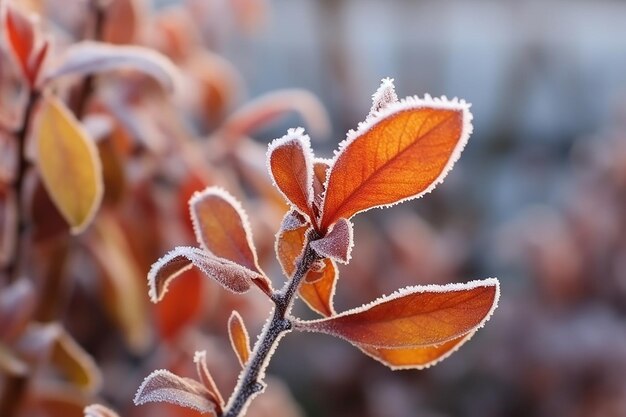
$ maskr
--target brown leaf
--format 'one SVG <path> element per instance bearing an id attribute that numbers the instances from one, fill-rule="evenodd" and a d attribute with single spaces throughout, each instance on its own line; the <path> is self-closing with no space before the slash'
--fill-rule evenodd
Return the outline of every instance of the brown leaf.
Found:
<path id="1" fill-rule="evenodd" d="M 150 76 L 160 83 L 168 92 L 173 92 L 180 82 L 181 75 L 178 70 L 167 57 L 151 49 L 138 46 L 121 46 L 92 41 L 83 41 L 74 44 L 68 48 L 60 62 L 57 66 L 45 74 L 44 84 L 67 75 L 85 75 L 113 70 L 130 69 L 136 70 Z"/>
<path id="2" fill-rule="evenodd" d="M 313 153 L 310 146 L 310 140 L 303 129 L 290 129 L 286 135 L 273 141 L 269 146 L 267 156 L 270 174 L 276 186 L 290 204 L 302 214 L 312 219 L 314 218 L 312 211 L 313 195 Z"/>
<path id="3" fill-rule="evenodd" d="M 225 288 L 237 293 L 243 293 L 248 291 L 253 280 L 261 279 L 258 273 L 226 259 L 217 257 L 201 249 L 192 247 L 176 247 L 153 264 L 148 274 L 149 294 L 152 301 L 156 303 L 162 299 L 167 291 L 169 283 L 187 269 L 195 266 L 208 276 L 214 279 Z"/>
<path id="4" fill-rule="evenodd" d="M 70 111 L 57 99 L 51 96 L 46 98 L 40 111 L 38 124 L 35 132 L 37 147 L 37 165 L 44 184 L 52 200 L 64 217 L 72 227 L 72 233 L 76 234 L 81 232 L 89 225 L 101 203 L 103 192 L 102 167 L 95 145 Z"/>
<path id="5" fill-rule="evenodd" d="M 353 227 L 351 222 L 347 219 L 341 218 L 333 225 L 331 230 L 322 238 L 311 242 L 310 245 L 320 256 L 333 259 L 339 262 L 347 264 L 350 260 L 353 243 Z"/>
<path id="6" fill-rule="evenodd" d="M 153 372 L 143 381 L 136 394 L 134 400 L 135 405 L 141 405 L 153 402 L 164 402 L 196 410 L 202 413 L 209 413 L 216 416 L 216 403 L 210 399 L 209 391 L 201 384 L 193 379 L 180 377 L 166 370 L 161 369 Z"/>
<path id="7" fill-rule="evenodd" d="M 366 344 L 374 347 L 391 348 L 402 348 L 430 346 L 440 344 L 475 331 L 487 321 L 496 307 L 499 294 L 499 284 L 496 278 L 462 284 L 436 285 L 408 287 L 389 296 L 383 297 L 369 304 L 340 314 L 334 317 L 301 323 L 298 327 L 303 330 L 321 332 L 340 337 L 354 344 Z"/>
<path id="8" fill-rule="evenodd" d="M 463 101 L 425 98 L 427 99 L 408 98 L 400 102 L 392 104 L 360 125 L 357 131 L 350 131 L 335 157 L 328 178 L 322 212 L 321 227 L 324 231 L 340 218 L 349 218 L 355 214 L 375 207 L 386 206 L 418 197 L 430 191 L 443 180 L 459 156 L 472 130 L 469 106 Z"/>
<path id="9" fill-rule="evenodd" d="M 242 367 L 245 367 L 251 354 L 250 347 L 250 342 L 248 333 L 241 317 L 237 311 L 233 310 L 229 319 L 228 324 L 229 340 L 230 338 L 231 345 L 236 354 L 239 361 Z"/>
<path id="10" fill-rule="evenodd" d="M 194 361 L 199 380 L 201 381 L 204 386 L 212 396 L 217 408 L 218 414 L 221 414 L 224 404 L 224 400 L 213 378 L 208 369 L 206 359 L 206 351 L 196 351 L 194 357 Z"/>

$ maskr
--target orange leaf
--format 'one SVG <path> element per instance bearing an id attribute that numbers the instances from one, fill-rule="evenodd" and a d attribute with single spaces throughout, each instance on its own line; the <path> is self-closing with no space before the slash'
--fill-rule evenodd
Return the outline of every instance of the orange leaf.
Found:
<path id="1" fill-rule="evenodd" d="M 196 369 L 199 379 L 212 396 L 217 406 L 218 410 L 218 414 L 221 414 L 224 401 L 222 396 L 213 378 L 208 369 L 206 361 L 206 351 L 196 351 L 194 357 L 194 363 L 196 363 Z"/>
<path id="2" fill-rule="evenodd" d="M 206 275 L 214 279 L 225 288 L 237 293 L 243 293 L 248 291 L 252 280 L 260 279 L 258 273 L 226 259 L 217 257 L 201 249 L 192 247 L 176 247 L 153 264 L 148 274 L 150 300 L 155 303 L 163 299 L 172 280 L 193 266 L 197 267 Z"/>
<path id="3" fill-rule="evenodd" d="M 472 130 L 469 106 L 464 101 L 426 98 L 425 99 L 409 98 L 390 105 L 360 125 L 357 131 L 351 131 L 336 155 L 329 174 L 322 213 L 321 228 L 325 230 L 340 218 L 349 218 L 355 214 L 376 207 L 390 205 L 406 200 L 416 198 L 432 190 L 445 176 L 458 158 Z"/>
<path id="4" fill-rule="evenodd" d="M 322 257 L 331 258 L 342 263 L 348 263 L 351 256 L 351 251 L 353 244 L 353 227 L 351 222 L 347 219 L 341 218 L 333 225 L 331 230 L 323 237 L 310 243 L 311 247 Z"/>
<path id="5" fill-rule="evenodd" d="M 340 314 L 330 318 L 300 323 L 298 327 L 304 330 L 320 332 L 340 337 L 354 344 L 366 344 L 374 347 L 395 348 L 421 347 L 444 343 L 473 331 L 482 326 L 489 318 L 496 306 L 499 295 L 499 283 L 495 278 L 463 284 L 435 285 L 408 287 L 388 296 L 383 297 L 369 304 Z"/>
<path id="6" fill-rule="evenodd" d="M 299 211 L 310 218 L 314 218 L 311 211 L 313 199 L 313 153 L 310 146 L 310 138 L 304 134 L 303 129 L 290 129 L 286 135 L 273 141 L 268 148 L 268 162 L 269 170 L 275 184 L 285 198 L 289 202 Z"/>
<path id="7" fill-rule="evenodd" d="M 378 348 L 365 345 L 358 345 L 359 349 L 369 356 L 394 370 L 405 369 L 422 369 L 427 368 L 436 364 L 448 357 L 473 336 L 475 332 L 470 333 L 448 341 L 441 344 L 421 347 L 394 349 Z"/>
<path id="8" fill-rule="evenodd" d="M 271 291 L 271 283 L 259 267 L 250 227 L 247 217 L 240 203 L 231 195 L 219 187 L 208 187 L 204 191 L 195 193 L 189 201 L 190 211 L 196 237 L 201 246 L 216 256 L 231 261 L 244 267 L 251 271 L 258 272 L 254 276 L 254 283 L 258 286 L 268 295 Z"/>
<path id="9" fill-rule="evenodd" d="M 333 305 L 333 300 L 338 274 L 337 268 L 332 259 L 324 259 L 324 268 L 320 271 L 309 271 L 300 285 L 298 289 L 298 294 L 307 305 L 314 311 L 322 315 L 327 317 L 335 315 L 335 311 Z"/>
<path id="10" fill-rule="evenodd" d="M 302 253 L 306 239 L 306 234 L 309 228 L 309 224 L 304 224 L 304 225 L 290 230 L 288 229 L 282 229 L 278 232 L 275 244 L 275 250 L 280 264 L 284 273 L 287 277 L 291 277 L 295 271 L 295 264 L 297 259 Z M 284 220 L 282 224 L 286 224 Z"/>
<path id="11" fill-rule="evenodd" d="M 240 314 L 236 311 L 233 311 L 228 322 L 228 328 L 229 336 L 233 349 L 235 352 L 242 367 L 246 365 L 250 356 L 250 345 L 249 336 Z"/>
<path id="12" fill-rule="evenodd" d="M 203 298 L 203 278 L 199 271 L 194 269 L 183 272 L 184 276 L 181 279 L 171 283 L 168 292 L 168 296 L 161 300 L 154 308 L 157 329 L 164 340 L 172 340 L 184 329 L 190 325 L 198 316 L 201 310 Z"/>
<path id="13" fill-rule="evenodd" d="M 319 218 L 320 210 L 323 199 L 327 174 L 330 168 L 330 160 L 315 158 L 313 165 L 313 188 L 314 192 L 313 203 L 313 211 L 316 218 Z"/>
<path id="14" fill-rule="evenodd" d="M 89 137 L 78 121 L 62 102 L 51 96 L 46 98 L 40 112 L 38 126 L 36 130 L 37 154 L 37 165 L 44 184 L 51 198 L 63 216 L 72 227 L 72 233 L 80 233 L 89 225 L 101 203 L 103 192 L 103 182 L 101 162 L 95 144 Z"/>

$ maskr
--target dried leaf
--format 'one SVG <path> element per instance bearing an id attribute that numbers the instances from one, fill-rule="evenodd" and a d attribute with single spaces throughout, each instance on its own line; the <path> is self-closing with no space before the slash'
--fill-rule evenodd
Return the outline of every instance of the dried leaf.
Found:
<path id="1" fill-rule="evenodd" d="M 330 129 L 329 118 L 324 108 L 316 97 L 306 90 L 285 90 L 273 92 L 257 98 L 240 109 L 226 120 L 219 134 L 228 139 L 237 139 L 263 127 L 291 111 L 296 111 L 305 119 L 307 126 L 320 136 L 327 134 Z"/>
<path id="2" fill-rule="evenodd" d="M 303 323 L 298 327 L 304 330 L 320 332 L 340 337 L 354 344 L 366 344 L 374 347 L 395 348 L 424 347 L 443 343 L 467 334 L 481 327 L 489 318 L 496 306 L 499 295 L 499 283 L 495 278 L 479 281 L 473 281 L 466 284 L 435 285 L 408 287 L 388 296 L 383 297 L 367 305 L 345 312 L 333 317 Z"/>
<path id="3" fill-rule="evenodd" d="M 322 212 L 321 227 L 323 231 L 340 218 L 349 218 L 355 214 L 375 207 L 386 206 L 418 197 L 430 191 L 443 180 L 458 158 L 472 130 L 469 105 L 463 101 L 442 99 L 426 99 L 410 98 L 390 105 L 374 117 L 361 124 L 357 131 L 350 131 L 335 157 L 328 178 Z"/>
<path id="4" fill-rule="evenodd" d="M 101 42 L 83 41 L 72 45 L 66 51 L 59 64 L 45 75 L 44 84 L 65 75 L 84 75 L 114 70 L 131 69 L 139 71 L 150 76 L 160 83 L 168 92 L 172 92 L 176 89 L 181 77 L 178 70 L 168 58 L 154 50 L 138 46 L 123 46 L 113 45 Z"/>
<path id="5" fill-rule="evenodd" d="M 115 412 L 109 408 L 99 404 L 92 404 L 84 408 L 84 417 L 119 417 L 119 415 Z"/>
<path id="6" fill-rule="evenodd" d="M 153 402 L 164 402 L 184 407 L 193 409 L 202 413 L 210 413 L 216 417 L 216 403 L 211 401 L 209 393 L 203 385 L 193 379 L 180 377 L 166 370 L 156 370 L 146 377 L 136 393 L 134 400 L 135 405 L 141 405 Z"/>
<path id="7" fill-rule="evenodd" d="M 307 305 L 314 311 L 325 317 L 329 317 L 335 315 L 333 300 L 336 284 L 338 277 L 338 270 L 332 259 L 324 259 L 325 267 L 320 271 L 309 271 L 300 285 L 298 289 L 298 294 Z"/>
<path id="8" fill-rule="evenodd" d="M 51 96 L 46 98 L 40 112 L 38 125 L 36 130 L 37 150 L 37 164 L 44 184 L 51 198 L 61 213 L 71 226 L 74 234 L 80 233 L 89 225 L 101 203 L 103 192 L 103 184 L 101 163 L 95 146 L 79 123 L 62 102 Z"/>
<path id="9" fill-rule="evenodd" d="M 20 279 L 2 290 L 0 294 L 0 341 L 9 343 L 15 340 L 24 330 L 31 319 L 36 305 L 36 298 L 33 286 L 29 280 L 25 279 Z"/>
<path id="10" fill-rule="evenodd" d="M 222 396 L 213 378 L 208 369 L 206 361 L 206 351 L 196 351 L 194 357 L 194 363 L 196 364 L 196 368 L 199 380 L 201 381 L 204 386 L 212 396 L 215 403 L 216 403 L 218 414 L 221 414 L 221 410 L 224 405 L 224 401 Z"/>
<path id="11" fill-rule="evenodd" d="M 208 276 L 214 279 L 225 288 L 237 293 L 243 293 L 248 291 L 253 280 L 261 279 L 259 274 L 240 265 L 223 258 L 216 257 L 201 249 L 192 247 L 177 247 L 153 264 L 148 274 L 149 294 L 152 301 L 156 303 L 162 299 L 167 291 L 169 283 L 187 269 L 195 266 Z"/>
<path id="12" fill-rule="evenodd" d="M 237 311 L 233 311 L 228 322 L 228 328 L 229 336 L 232 347 L 235 352 L 242 367 L 245 367 L 251 354 L 250 347 L 250 342 L 248 333 L 241 317 Z"/>
<path id="13" fill-rule="evenodd" d="M 350 260 L 353 243 L 353 227 L 351 222 L 347 219 L 341 218 L 333 225 L 331 230 L 322 238 L 311 242 L 310 245 L 320 256 L 333 259 L 339 262 L 347 264 Z"/>
<path id="14" fill-rule="evenodd" d="M 434 365 L 445 359 L 457 350 L 476 333 L 471 331 L 470 333 L 437 345 L 399 349 L 394 349 L 378 348 L 365 345 L 358 345 L 359 349 L 369 356 L 394 370 L 405 369 L 424 369 Z"/>
<path id="15" fill-rule="evenodd" d="M 221 188 L 217 187 L 208 187 L 204 191 L 195 193 L 189 201 L 190 212 L 197 240 L 201 246 L 216 256 L 227 259 L 243 266 L 250 270 L 261 273 L 248 219 L 240 203 L 231 195 Z"/>
<path id="16" fill-rule="evenodd" d="M 269 146 L 267 154 L 269 172 L 276 186 L 281 192 L 287 201 L 293 205 L 302 214 L 312 219 L 313 187 L 313 153 L 310 146 L 310 140 L 303 129 L 290 129 L 286 135 L 273 141 Z"/>

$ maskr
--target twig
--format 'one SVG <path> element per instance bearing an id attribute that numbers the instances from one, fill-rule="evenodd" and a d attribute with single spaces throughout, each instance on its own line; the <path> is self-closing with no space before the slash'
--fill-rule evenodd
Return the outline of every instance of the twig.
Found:
<path id="1" fill-rule="evenodd" d="M 261 336 L 256 344 L 251 358 L 247 366 L 242 372 L 238 383 L 224 411 L 223 417 L 240 417 L 253 398 L 263 391 L 265 387 L 264 378 L 266 369 L 269 363 L 271 355 L 276 348 L 281 338 L 292 329 L 292 319 L 289 315 L 294 299 L 295 294 L 301 281 L 309 270 L 311 265 L 320 258 L 307 243 L 302 255 L 297 262 L 296 270 L 293 276 L 283 287 L 280 291 L 275 291 L 272 295 L 272 299 L 275 305 L 271 319 L 266 325 Z M 311 232 L 306 242 L 316 239 L 315 232 Z"/>

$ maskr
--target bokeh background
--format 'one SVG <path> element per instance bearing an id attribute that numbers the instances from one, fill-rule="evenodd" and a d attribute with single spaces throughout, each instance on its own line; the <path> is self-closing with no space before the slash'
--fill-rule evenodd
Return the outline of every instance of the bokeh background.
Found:
<path id="1" fill-rule="evenodd" d="M 468 344 L 438 366 L 422 371 L 390 371 L 343 341 L 317 334 L 293 334 L 284 340 L 270 366 L 272 393 L 251 407 L 255 415 L 327 417 L 626 417 L 626 52 L 626 3 L 619 1 L 532 1 L 218 0 L 150 1 L 112 0 L 105 41 L 145 45 L 165 53 L 179 66 L 186 80 L 183 92 L 172 98 L 155 94 L 137 98 L 145 84 L 130 76 L 121 81 L 108 78 L 99 83 L 91 111 L 114 119 L 118 143 L 140 143 L 121 157 L 126 184 L 82 240 L 71 240 L 56 316 L 95 358 L 104 375 L 103 389 L 93 398 L 111 405 L 123 416 L 187 416 L 174 407 L 134 407 L 130 401 L 143 376 L 160 366 L 191 375 L 190 359 L 195 349 L 207 349 L 218 382 L 228 394 L 235 381 L 237 363 L 228 346 L 226 320 L 233 308 L 239 309 L 255 335 L 265 320 L 270 304 L 254 294 L 243 301 L 196 277 L 187 277 L 173 303 L 159 311 L 147 304 L 147 293 L 120 300 L 106 291 L 107 276 L 134 271 L 141 290 L 149 264 L 174 245 L 193 242 L 185 217 L 185 198 L 206 184 L 220 184 L 241 198 L 251 218 L 262 264 L 278 286 L 281 271 L 273 257 L 273 236 L 284 209 L 267 188 L 263 147 L 289 127 L 306 126 L 318 156 L 330 157 L 338 142 L 368 114 L 372 95 L 383 77 L 394 78 L 398 95 L 458 96 L 472 103 L 475 130 L 463 155 L 444 183 L 424 198 L 385 210 L 371 211 L 355 219 L 355 246 L 351 264 L 341 268 L 335 306 L 341 312 L 407 285 L 458 282 L 495 276 L 502 282 L 502 297 L 494 317 Z M 81 0 L 68 9 L 64 0 L 24 1 L 41 12 L 60 49 L 89 33 L 89 8 Z M 320 102 L 300 92 L 267 101 L 285 110 L 285 117 L 256 120 L 247 127 L 226 129 L 230 117 L 256 98 L 285 89 L 308 89 Z M 129 307 L 123 303 L 145 303 L 142 336 L 114 312 Z M 5 76 L 2 107 L 11 107 L 16 77 Z M 134 255 L 117 271 L 97 266 L 130 252 Z M 198 307 L 171 319 L 183 309 L 181 302 Z M 298 315 L 314 317 L 300 304 Z M 41 263 L 51 254 L 39 251 Z M 57 240 L 43 232 L 45 242 Z"/>

